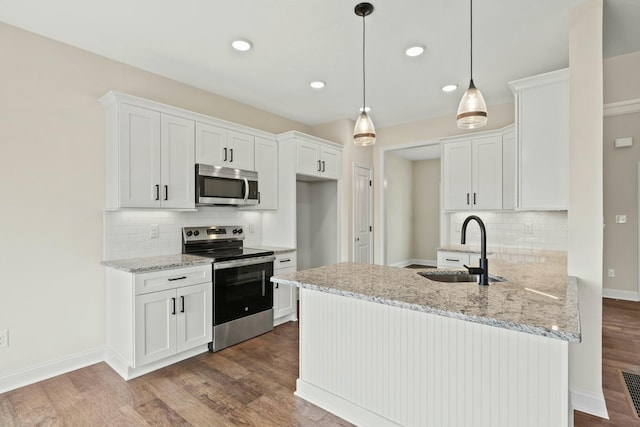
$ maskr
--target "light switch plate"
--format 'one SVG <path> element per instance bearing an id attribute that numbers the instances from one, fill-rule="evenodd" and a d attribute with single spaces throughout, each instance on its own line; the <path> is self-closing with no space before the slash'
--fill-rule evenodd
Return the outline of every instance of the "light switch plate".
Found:
<path id="1" fill-rule="evenodd" d="M 626 215 L 622 214 L 620 215 L 616 215 L 616 223 L 626 223 L 627 221 Z"/>

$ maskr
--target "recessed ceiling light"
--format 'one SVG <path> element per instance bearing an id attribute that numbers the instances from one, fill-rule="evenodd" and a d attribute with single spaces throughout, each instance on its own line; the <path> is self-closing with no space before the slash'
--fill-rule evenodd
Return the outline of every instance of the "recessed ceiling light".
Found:
<path id="1" fill-rule="evenodd" d="M 417 45 L 409 47 L 405 50 L 405 54 L 410 57 L 415 57 L 420 55 L 424 53 L 425 49 L 426 48 L 422 45 Z"/>
<path id="2" fill-rule="evenodd" d="M 313 81 L 309 84 L 311 88 L 317 89 L 321 89 L 325 87 L 325 82 L 321 81 Z"/>
<path id="3" fill-rule="evenodd" d="M 442 91 L 447 92 L 452 92 L 456 90 L 458 86 L 455 84 L 449 84 L 442 87 Z"/>
<path id="4" fill-rule="evenodd" d="M 235 40 L 231 43 L 233 48 L 239 51 L 247 51 L 251 49 L 253 44 L 249 41 L 244 39 L 237 39 L 239 40 Z"/>

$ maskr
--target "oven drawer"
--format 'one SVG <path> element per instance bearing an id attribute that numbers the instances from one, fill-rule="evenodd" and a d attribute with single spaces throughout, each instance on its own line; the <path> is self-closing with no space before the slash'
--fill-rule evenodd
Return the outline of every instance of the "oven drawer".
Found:
<path id="1" fill-rule="evenodd" d="M 135 294 L 138 295 L 170 289 L 174 289 L 186 286 L 202 283 L 211 283 L 212 277 L 212 270 L 211 265 L 196 266 L 165 270 L 135 275 Z"/>

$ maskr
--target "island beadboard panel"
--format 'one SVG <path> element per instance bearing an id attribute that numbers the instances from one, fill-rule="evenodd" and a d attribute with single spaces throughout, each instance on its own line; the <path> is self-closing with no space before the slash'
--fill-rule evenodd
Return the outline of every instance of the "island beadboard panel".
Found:
<path id="1" fill-rule="evenodd" d="M 377 426 L 453 426 L 500 427 L 567 426 L 569 422 L 568 381 L 568 342 L 561 340 L 432 314 L 314 290 L 302 288 L 300 299 L 300 376 L 297 382 L 296 395 L 358 425 Z"/>

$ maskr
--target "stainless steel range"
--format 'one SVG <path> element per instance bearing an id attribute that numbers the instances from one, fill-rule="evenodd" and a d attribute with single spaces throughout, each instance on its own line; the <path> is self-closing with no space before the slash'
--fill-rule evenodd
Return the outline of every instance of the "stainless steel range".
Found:
<path id="1" fill-rule="evenodd" d="M 275 258 L 272 251 L 253 249 L 243 247 L 244 232 L 241 226 L 212 226 L 208 227 L 183 227 L 182 243 L 182 253 L 213 258 L 213 342 L 209 343 L 209 351 L 216 351 L 264 333 L 273 329 L 273 289 L 270 279 L 273 274 L 273 262 Z"/>

